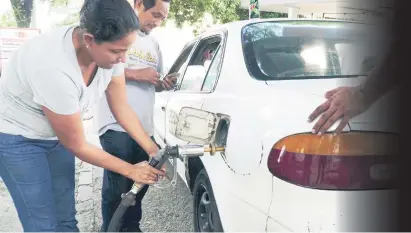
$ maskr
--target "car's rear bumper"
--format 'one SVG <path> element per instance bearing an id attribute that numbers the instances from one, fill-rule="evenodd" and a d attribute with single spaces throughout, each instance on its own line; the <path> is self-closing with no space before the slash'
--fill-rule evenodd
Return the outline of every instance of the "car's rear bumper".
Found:
<path id="1" fill-rule="evenodd" d="M 397 190 L 354 191 L 332 191 L 311 189 L 297 186 L 273 177 L 273 198 L 269 214 L 270 214 L 269 221 L 267 225 L 267 231 L 275 231 L 280 230 L 317 232 L 322 231 L 334 231 L 343 232 L 354 231 L 358 232 L 365 231 L 396 231 L 396 211 L 398 196 Z"/>

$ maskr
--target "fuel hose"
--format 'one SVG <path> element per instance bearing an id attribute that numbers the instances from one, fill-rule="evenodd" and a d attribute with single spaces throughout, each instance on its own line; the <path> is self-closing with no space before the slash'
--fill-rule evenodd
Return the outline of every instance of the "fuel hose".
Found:
<path id="1" fill-rule="evenodd" d="M 108 228 L 107 232 L 120 232 L 121 228 L 123 224 L 123 217 L 125 213 L 129 207 L 135 204 L 135 202 L 136 194 L 143 188 L 148 184 L 141 185 L 134 183 L 132 190 L 131 190 L 122 196 L 122 199 L 118 207 L 113 215 Z M 161 160 L 161 162 L 163 161 L 156 156 L 150 159 L 149 165 L 153 167 L 158 167 L 158 166 Z"/>

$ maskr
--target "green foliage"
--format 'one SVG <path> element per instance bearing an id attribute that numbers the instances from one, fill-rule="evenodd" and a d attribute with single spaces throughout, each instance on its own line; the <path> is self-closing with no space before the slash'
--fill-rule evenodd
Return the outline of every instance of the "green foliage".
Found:
<path id="1" fill-rule="evenodd" d="M 239 20 L 245 20 L 249 18 L 249 14 L 248 9 L 240 9 L 240 0 L 173 0 L 171 6 L 169 18 L 174 20 L 177 26 L 181 27 L 186 24 L 194 26 L 197 34 L 202 30 L 201 25 L 203 19 L 206 13 L 208 13 L 213 17 L 214 23 L 222 24 Z M 29 27 L 31 19 L 31 12 L 26 12 L 21 3 L 21 0 L 9 0 L 12 4 L 14 12 L 14 17 L 10 17 L 10 15 L 2 16 L 0 19 L 0 25 L 9 25 L 23 27 Z M 49 1 L 51 4 L 51 8 L 63 8 L 67 6 L 70 0 L 41 0 L 44 1 Z M 287 14 L 260 11 L 260 18 L 271 18 L 286 17 Z M 78 22 L 78 14 L 74 14 L 69 16 L 62 22 L 58 25 L 70 25 Z M 165 26 L 166 22 L 161 25 Z M 16 23 L 12 23 L 13 19 Z"/>
<path id="2" fill-rule="evenodd" d="M 215 23 L 226 23 L 240 19 L 237 13 L 237 10 L 240 4 L 240 0 L 189 0 L 191 1 L 183 0 L 173 0 L 171 5 L 169 18 L 174 20 L 178 27 L 182 27 L 186 22 L 190 25 L 194 25 L 201 22 L 206 12 L 210 13 L 215 21 Z"/>
<path id="3" fill-rule="evenodd" d="M 249 13 L 248 9 L 240 9 L 240 0 L 189 0 L 191 1 L 183 0 L 173 0 L 171 5 L 169 18 L 174 20 L 179 28 L 185 24 L 194 25 L 200 24 L 206 12 L 207 13 L 211 14 L 214 20 L 214 23 L 226 23 L 239 20 L 245 20 L 249 19 Z M 287 17 L 287 13 L 268 12 L 260 11 L 260 18 L 272 18 Z"/>
<path id="4" fill-rule="evenodd" d="M 249 13 L 248 9 L 242 9 L 238 7 L 236 10 L 236 14 L 238 15 L 240 21 L 241 20 L 245 20 L 249 19 Z"/>
<path id="5" fill-rule="evenodd" d="M 284 18 L 288 16 L 288 14 L 287 13 L 269 12 L 264 11 L 260 11 L 260 18 Z M 237 11 L 238 16 L 239 14 L 239 20 L 245 20 L 249 19 L 249 13 L 248 9 L 242 9 L 238 8 Z"/>
<path id="6" fill-rule="evenodd" d="M 0 16 L 0 27 L 17 27 L 17 23 L 15 19 L 13 11 L 9 11 Z"/>
<path id="7" fill-rule="evenodd" d="M 47 0 L 51 2 L 50 3 L 51 7 L 56 8 L 64 7 L 67 6 L 70 0 Z"/>
<path id="8" fill-rule="evenodd" d="M 288 14 L 287 13 L 271 12 L 267 12 L 261 11 L 260 13 L 260 17 L 263 18 L 284 18 L 288 16 Z"/>
<path id="9" fill-rule="evenodd" d="M 240 0 L 216 0 L 214 1 L 213 2 L 212 9 L 210 13 L 216 21 L 213 23 L 226 23 L 239 20 L 240 19 L 238 14 L 237 13 L 237 9 L 239 9 L 240 5 Z"/>
<path id="10" fill-rule="evenodd" d="M 33 0 L 21 1 L 23 0 L 10 0 L 11 5 L 13 10 L 15 19 L 18 27 L 29 27 L 31 22 L 31 18 L 33 6 Z"/>
<path id="11" fill-rule="evenodd" d="M 8 21 L 6 21 L 12 19 L 8 16 L 4 16 L 9 18 L 5 19 L 2 15 L 0 19 L 0 24 L 9 25 L 20 27 L 30 27 L 31 20 L 33 7 L 33 0 L 10 0 L 12 7 L 14 15 L 13 20 L 16 22 L 14 23 Z M 67 6 L 70 0 L 41 0 L 44 1 L 48 1 L 51 3 L 51 7 L 54 8 L 58 8 Z M 6 0 L 2 0 L 0 1 L 4 1 Z"/>

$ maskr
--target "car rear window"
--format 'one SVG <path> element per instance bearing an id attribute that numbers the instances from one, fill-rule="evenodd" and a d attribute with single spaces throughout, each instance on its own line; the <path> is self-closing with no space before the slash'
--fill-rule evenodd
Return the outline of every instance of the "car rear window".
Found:
<path id="1" fill-rule="evenodd" d="M 336 21 L 337 22 L 319 21 L 269 21 L 254 23 L 243 27 L 241 34 L 244 57 L 247 68 L 253 77 L 260 80 L 314 79 L 318 79 L 356 77 L 367 75 L 376 62 L 379 52 L 376 48 L 371 35 L 376 32 L 375 28 L 365 24 Z"/>

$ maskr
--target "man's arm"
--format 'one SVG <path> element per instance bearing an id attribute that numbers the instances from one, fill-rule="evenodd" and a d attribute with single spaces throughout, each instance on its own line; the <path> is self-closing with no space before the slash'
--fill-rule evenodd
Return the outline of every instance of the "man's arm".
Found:
<path id="1" fill-rule="evenodd" d="M 160 92 L 169 90 L 173 89 L 176 84 L 178 75 L 180 75 L 177 73 L 173 73 L 168 75 L 162 80 L 160 80 L 160 81 L 155 87 L 156 92 Z M 158 73 L 160 74 L 164 73 L 163 60 L 163 56 L 160 47 L 158 47 L 158 52 L 159 60 L 157 70 Z"/>
<path id="2" fill-rule="evenodd" d="M 164 78 L 164 80 L 160 80 L 161 73 L 163 73 L 163 59 L 161 51 L 159 47 L 158 48 L 158 55 L 159 59 L 158 63 L 157 70 L 152 67 L 149 67 L 141 69 L 135 69 L 125 68 L 124 71 L 124 75 L 127 80 L 131 80 L 133 81 L 150 83 L 154 85 L 155 87 L 155 91 L 157 92 L 161 92 L 165 90 L 169 90 L 173 88 L 174 85 L 176 80 L 173 78 Z"/>
<path id="3" fill-rule="evenodd" d="M 125 68 L 124 71 L 125 78 L 129 80 L 144 82 L 148 82 L 153 84 L 157 84 L 159 80 L 160 76 L 160 74 L 150 67 L 146 68 L 140 69 L 135 69 Z"/>
<path id="4" fill-rule="evenodd" d="M 362 85 L 357 87 L 340 87 L 329 91 L 324 95 L 327 99 L 324 103 L 317 107 L 310 115 L 308 121 L 311 122 L 315 119 L 320 116 L 313 128 L 313 133 L 324 134 L 337 120 L 342 119 L 335 131 L 336 133 L 340 133 L 350 119 L 365 111 L 376 101 L 395 86 L 399 81 L 399 75 L 396 70 L 399 66 L 399 62 L 395 55 L 397 48 L 397 41 L 393 41 L 390 45 L 389 49 L 379 64 L 375 67 Z"/>
<path id="5" fill-rule="evenodd" d="M 399 75 L 397 72 L 399 62 L 396 55 L 395 57 L 397 41 L 393 41 L 386 55 L 378 65 L 372 70 L 370 74 L 367 78 L 363 85 L 360 86 L 359 89 L 364 98 L 366 105 L 369 106 L 394 87 L 399 81 Z"/>
<path id="6" fill-rule="evenodd" d="M 156 92 L 160 92 L 166 89 L 163 85 L 163 81 L 160 79 L 160 75 L 154 68 L 150 67 L 147 67 L 149 68 L 137 69 L 133 69 L 125 68 L 124 71 L 125 77 L 127 80 L 131 80 L 139 82 L 144 82 L 153 84 L 155 87 Z"/>
<path id="7" fill-rule="evenodd" d="M 118 77 L 113 77 L 106 91 L 107 100 L 111 111 L 113 115 L 117 121 L 121 126 L 149 155 L 152 155 L 158 151 L 158 147 L 148 135 L 142 126 L 138 117 L 129 104 L 127 99 L 126 90 L 125 78 L 120 76 Z"/>

